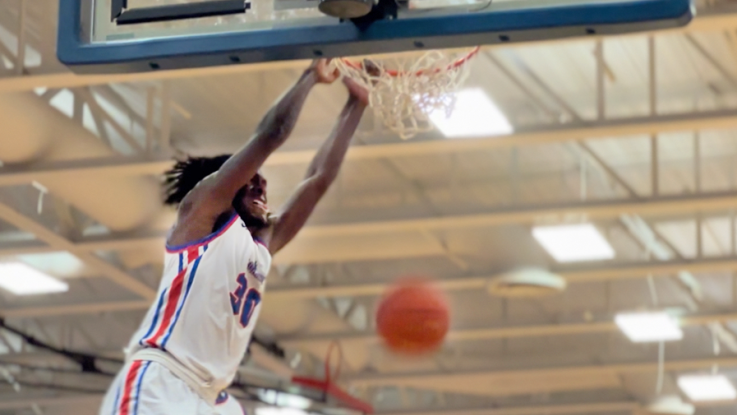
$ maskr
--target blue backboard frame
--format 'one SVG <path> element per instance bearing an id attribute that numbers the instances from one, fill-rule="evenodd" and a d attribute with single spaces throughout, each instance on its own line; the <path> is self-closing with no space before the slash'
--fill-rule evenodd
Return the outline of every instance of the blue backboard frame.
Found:
<path id="1" fill-rule="evenodd" d="M 127 73 L 272 61 L 362 55 L 423 49 L 438 49 L 599 35 L 606 35 L 672 28 L 686 25 L 693 17 L 694 9 L 690 0 L 633 0 L 618 2 L 564 5 L 538 8 L 481 12 L 378 21 L 362 32 L 351 21 L 315 26 L 282 28 L 244 32 L 216 33 L 135 41 L 91 43 L 83 38 L 83 3 L 93 0 L 60 0 L 57 48 L 58 59 L 76 73 Z"/>

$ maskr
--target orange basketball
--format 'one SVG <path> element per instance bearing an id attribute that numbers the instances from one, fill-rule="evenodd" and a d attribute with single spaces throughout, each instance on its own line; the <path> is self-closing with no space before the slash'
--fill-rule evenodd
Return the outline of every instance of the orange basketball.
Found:
<path id="1" fill-rule="evenodd" d="M 420 354 L 433 351 L 441 345 L 449 328 L 449 309 L 447 301 L 443 293 L 427 280 L 416 278 L 401 280 L 385 295 L 379 306 L 377 313 L 377 329 L 379 334 L 384 340 L 387 347 L 393 351 L 406 354 Z"/>

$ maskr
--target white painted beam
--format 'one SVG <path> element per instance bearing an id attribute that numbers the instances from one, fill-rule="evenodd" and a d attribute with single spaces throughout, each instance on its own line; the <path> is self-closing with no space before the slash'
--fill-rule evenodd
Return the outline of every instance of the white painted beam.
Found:
<path id="1" fill-rule="evenodd" d="M 484 408 L 474 409 L 470 408 L 460 409 L 445 408 L 434 410 L 394 412 L 382 412 L 381 415 L 494 415 L 557 415 L 582 414 L 615 413 L 638 410 L 641 406 L 636 402 L 623 401 L 621 402 L 604 402 L 546 405 L 523 406 L 513 407 L 504 407 Z"/>
<path id="2" fill-rule="evenodd" d="M 551 271 L 566 278 L 569 283 L 579 283 L 597 281 L 611 281 L 638 278 L 643 278 L 651 274 L 655 277 L 670 276 L 681 270 L 688 270 L 694 273 L 728 271 L 737 269 L 737 258 L 733 257 L 708 259 L 696 261 L 651 262 L 647 263 L 611 264 L 573 270 L 557 269 Z M 269 298 L 281 297 L 283 299 L 302 299 L 324 297 L 372 296 L 382 294 L 389 286 L 385 283 L 370 283 L 366 284 L 351 284 L 311 287 L 272 288 L 268 292 Z M 487 283 L 494 275 L 450 278 L 436 280 L 437 284 L 444 290 L 451 291 L 476 290 L 485 289 Z"/>
<path id="3" fill-rule="evenodd" d="M 468 329 L 452 329 L 447 336 L 447 341 L 468 341 L 510 338 L 516 338 L 571 335 L 597 333 L 607 333 L 619 331 L 619 329 L 613 321 L 600 321 L 589 323 L 572 323 L 533 325 L 512 325 L 492 327 L 483 327 Z M 339 333 L 323 333 L 277 337 L 278 343 L 286 347 L 297 347 L 311 343 L 328 343 L 334 340 L 350 342 L 378 342 L 379 338 L 373 333 L 347 332 Z M 696 326 L 737 321 L 737 313 L 728 313 L 724 314 L 708 314 L 684 316 L 679 320 L 683 326 Z"/>
<path id="4" fill-rule="evenodd" d="M 633 415 L 643 415 L 648 414 L 638 402 L 627 401 L 597 402 L 541 405 L 512 407 L 474 408 L 466 408 L 462 409 L 446 408 L 432 410 L 406 411 L 400 412 L 394 411 L 381 413 L 381 415 L 557 415 L 580 414 L 608 414 L 632 411 Z M 719 402 L 698 402 L 695 406 L 700 408 L 736 406 L 733 401 L 723 401 Z"/>
<path id="5" fill-rule="evenodd" d="M 469 152 L 499 148 L 603 138 L 611 138 L 708 129 L 712 130 L 731 129 L 737 128 L 737 110 L 721 110 L 708 112 L 639 117 L 574 124 L 542 125 L 534 129 L 517 131 L 511 134 L 474 139 L 456 140 L 443 139 L 422 141 L 417 140 L 398 143 L 359 146 L 352 146 L 345 157 L 350 160 L 362 160 Z M 306 164 L 310 162 L 315 152 L 313 149 L 302 151 L 284 151 L 273 154 L 267 161 L 267 165 Z"/>
<path id="6" fill-rule="evenodd" d="M 46 243 L 52 248 L 57 251 L 73 251 L 77 257 L 88 265 L 98 270 L 100 273 L 114 282 L 147 299 L 153 299 L 155 295 L 155 290 L 113 265 L 100 258 L 90 251 L 84 252 L 75 251 L 75 245 L 65 238 L 33 220 L 25 215 L 4 204 L 0 204 L 0 219 L 12 224 L 23 231 L 30 232 L 40 240 Z"/>
<path id="7" fill-rule="evenodd" d="M 363 236 L 385 234 L 396 234 L 400 232 L 432 230 L 436 231 L 452 229 L 487 227 L 516 224 L 531 224 L 538 220 L 550 218 L 560 218 L 573 216 L 584 217 L 592 220 L 613 218 L 625 213 L 654 217 L 661 215 L 694 213 L 701 211 L 728 210 L 737 204 L 737 194 L 733 193 L 713 194 L 695 197 L 666 197 L 645 199 L 596 202 L 551 206 L 520 206 L 474 215 L 451 216 L 379 221 L 331 225 L 317 225 L 305 227 L 299 235 L 303 238 L 333 238 L 345 236 Z"/>
<path id="8" fill-rule="evenodd" d="M 45 178 L 50 177 L 57 178 L 61 175 L 72 176 L 83 174 L 98 175 L 125 176 L 159 175 L 172 166 L 175 162 L 170 156 L 148 157 L 134 156 L 128 157 L 120 156 L 79 160 L 41 163 L 19 167 L 15 166 L 5 166 L 0 169 L 0 186 L 9 186 L 27 184 L 33 181 L 43 182 Z"/>
<path id="9" fill-rule="evenodd" d="M 569 366 L 533 369 L 491 370 L 478 370 L 463 372 L 458 371 L 454 372 L 443 371 L 423 372 L 344 375 L 343 380 L 352 386 L 375 386 L 386 385 L 416 387 L 424 389 L 437 390 L 443 390 L 442 385 L 450 385 L 462 378 L 465 383 L 474 378 L 525 379 L 582 376 L 596 376 L 608 374 L 616 374 L 657 372 L 658 368 L 658 362 L 624 362 L 585 366 Z M 721 368 L 728 368 L 737 367 L 737 357 L 711 357 L 707 358 L 682 360 L 670 360 L 665 362 L 664 367 L 666 371 L 682 371 L 710 369 L 713 365 L 717 365 Z"/>
<path id="10" fill-rule="evenodd" d="M 20 395 L 17 398 L 5 399 L 0 400 L 0 410 L 17 410 L 30 408 L 31 404 L 36 404 L 42 406 L 56 407 L 63 406 L 72 406 L 93 405 L 102 402 L 103 394 L 83 394 L 81 395 L 74 395 L 53 397 L 31 396 Z"/>
<path id="11" fill-rule="evenodd" d="M 507 135 L 463 140 L 439 140 L 416 141 L 351 147 L 345 157 L 350 160 L 363 160 L 438 154 L 458 153 L 509 147 L 602 138 L 608 138 L 705 129 L 713 130 L 728 129 L 737 129 L 737 110 L 720 110 L 695 113 L 652 116 L 602 121 L 573 125 L 545 125 Z M 159 175 L 172 166 L 173 161 L 167 154 L 148 157 L 133 156 L 41 163 L 22 167 L 7 166 L 0 169 L 0 186 L 25 184 L 35 180 L 41 182 L 47 177 L 63 175 L 94 174 L 131 176 L 136 175 Z M 309 163 L 317 150 L 277 151 L 266 161 L 266 165 L 273 166 Z"/>
<path id="12" fill-rule="evenodd" d="M 612 281 L 639 278 L 644 278 L 649 275 L 656 277 L 670 276 L 682 270 L 687 270 L 694 273 L 723 272 L 737 270 L 737 257 L 727 257 L 689 261 L 653 262 L 646 263 L 608 264 L 586 268 L 570 269 L 555 269 L 551 271 L 565 277 L 570 284 L 597 281 Z M 312 287 L 307 286 L 277 287 L 267 290 L 266 298 L 285 300 L 312 299 L 320 297 L 380 296 L 389 287 L 389 283 L 344 284 Z M 110 311 L 118 311 L 144 309 L 150 306 L 148 301 L 116 301 L 47 306 L 24 307 L 0 309 L 0 316 L 19 318 L 71 314 L 83 314 Z M 488 281 L 495 275 L 481 275 L 477 276 L 436 279 L 437 284 L 446 291 L 484 290 Z M 703 320 L 696 316 L 689 317 L 686 324 L 706 324 L 713 321 L 732 320 L 733 314 L 714 315 Z M 574 332 L 581 329 L 576 326 L 560 329 Z M 475 337 L 474 331 L 459 336 Z M 582 330 L 594 330 L 592 325 Z M 528 329 L 519 329 L 524 332 Z"/>
<path id="13" fill-rule="evenodd" d="M 86 314 L 94 314 L 104 312 L 117 312 L 122 311 L 145 310 L 152 304 L 147 300 L 132 300 L 130 301 L 112 301 L 88 303 L 80 303 L 50 306 L 44 306 L 24 307 L 16 309 L 0 309 L 0 316 L 6 318 L 52 317 L 65 315 Z"/>
<path id="14" fill-rule="evenodd" d="M 625 200 L 539 206 L 518 206 L 480 214 L 361 222 L 307 226 L 301 231 L 296 240 L 275 258 L 276 263 L 334 262 L 361 259 L 381 259 L 385 253 L 378 246 L 375 257 L 370 256 L 370 250 L 356 253 L 352 244 L 339 238 L 374 237 L 391 237 L 411 236 L 417 232 L 480 228 L 514 224 L 530 225 L 541 219 L 561 218 L 573 215 L 594 220 L 615 218 L 622 214 L 635 214 L 647 217 L 657 217 L 663 215 L 682 215 L 702 212 L 728 210 L 737 204 L 737 193 L 717 193 L 700 196 L 684 196 L 631 200 Z M 99 250 L 124 250 L 156 245 L 163 246 L 165 234 L 161 233 L 141 236 L 114 236 L 89 239 L 65 244 L 65 250 L 76 253 L 86 253 Z M 443 254 L 431 243 L 432 250 L 424 254 L 405 250 L 397 253 L 398 257 Z M 12 244 L 2 244 L 0 248 L 0 255 L 18 251 Z M 330 243 L 342 245 L 343 249 L 338 250 L 331 248 Z M 359 258 L 353 258 L 349 255 L 364 255 Z"/>

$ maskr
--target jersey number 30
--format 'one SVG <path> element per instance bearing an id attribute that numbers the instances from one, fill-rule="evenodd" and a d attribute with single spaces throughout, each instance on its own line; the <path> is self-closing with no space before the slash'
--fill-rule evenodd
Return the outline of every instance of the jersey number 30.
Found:
<path id="1" fill-rule="evenodd" d="M 241 273 L 237 278 L 238 287 L 234 292 L 230 293 L 230 300 L 234 316 L 239 316 L 239 320 L 242 327 L 247 327 L 254 310 L 261 300 L 261 296 L 259 292 L 253 288 L 248 289 L 248 284 L 245 273 Z"/>

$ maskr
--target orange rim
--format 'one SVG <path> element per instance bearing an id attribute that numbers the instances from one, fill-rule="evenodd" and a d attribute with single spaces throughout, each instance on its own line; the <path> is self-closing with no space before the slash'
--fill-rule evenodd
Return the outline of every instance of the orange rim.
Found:
<path id="1" fill-rule="evenodd" d="M 427 73 L 437 73 L 441 71 L 448 71 L 463 65 L 480 51 L 480 46 L 477 46 L 462 58 L 460 58 L 442 69 L 438 68 L 431 70 L 419 70 L 413 75 L 418 76 Z M 345 58 L 340 59 L 348 66 L 358 70 L 362 70 L 364 66 L 362 62 L 355 61 Z M 395 77 L 406 74 L 406 71 L 386 70 L 385 73 L 391 77 Z"/>

